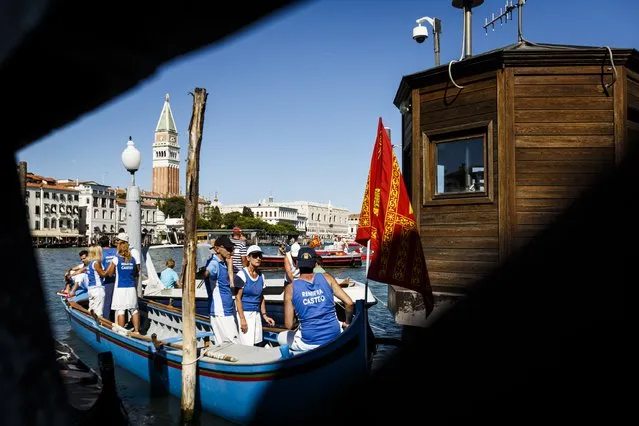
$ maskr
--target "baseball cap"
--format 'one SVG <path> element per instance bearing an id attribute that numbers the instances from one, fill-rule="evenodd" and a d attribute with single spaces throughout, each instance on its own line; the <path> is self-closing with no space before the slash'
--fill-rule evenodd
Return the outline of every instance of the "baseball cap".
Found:
<path id="1" fill-rule="evenodd" d="M 316 265 L 316 253 L 314 249 L 309 247 L 300 248 L 298 257 L 297 262 L 297 266 L 300 268 L 314 268 Z"/>
<path id="2" fill-rule="evenodd" d="M 127 233 L 121 232 L 122 233 L 118 233 L 118 234 L 116 237 L 116 241 L 120 241 L 129 242 L 129 237 Z"/>
<path id="3" fill-rule="evenodd" d="M 300 244 L 296 242 L 291 246 L 291 250 L 290 250 L 292 258 L 293 257 L 298 257 L 298 256 L 300 249 Z"/>
<path id="4" fill-rule="evenodd" d="M 262 252 L 261 248 L 257 245 L 251 245 L 247 250 L 247 254 L 245 255 L 249 256 L 253 253 L 262 253 Z"/>
<path id="5" fill-rule="evenodd" d="M 217 247 L 224 247 L 227 251 L 232 252 L 233 252 L 235 247 L 233 243 L 231 241 L 228 236 L 224 235 L 223 235 L 215 239 L 214 246 Z"/>

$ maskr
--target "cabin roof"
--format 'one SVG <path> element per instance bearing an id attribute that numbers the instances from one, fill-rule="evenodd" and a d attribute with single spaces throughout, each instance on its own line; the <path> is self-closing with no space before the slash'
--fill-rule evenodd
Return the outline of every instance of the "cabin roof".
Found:
<path id="1" fill-rule="evenodd" d="M 479 74 L 504 67 L 528 67 L 610 65 L 611 55 L 616 66 L 623 65 L 639 72 L 639 53 L 636 49 L 626 48 L 610 48 L 603 46 L 580 46 L 530 42 L 524 41 L 482 53 L 452 64 L 451 71 L 455 79 Z M 393 103 L 398 107 L 410 98 L 410 90 L 449 81 L 449 62 L 439 66 L 402 77 Z"/>

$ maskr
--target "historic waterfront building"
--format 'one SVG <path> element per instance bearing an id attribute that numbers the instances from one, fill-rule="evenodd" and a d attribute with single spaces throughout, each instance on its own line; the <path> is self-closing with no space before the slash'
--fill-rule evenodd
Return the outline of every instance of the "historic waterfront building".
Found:
<path id="1" fill-rule="evenodd" d="M 31 230 L 34 247 L 56 247 L 82 244 L 86 218 L 80 206 L 80 196 L 79 191 L 59 183 L 54 179 L 27 173 L 25 181 L 25 203 L 27 210 L 27 219 Z"/>
<path id="2" fill-rule="evenodd" d="M 167 197 L 179 195 L 180 191 L 179 184 L 180 166 L 180 162 L 178 134 L 169 101 L 169 94 L 166 94 L 165 100 L 155 132 L 153 147 L 152 174 L 152 192 Z"/>
<path id="3" fill-rule="evenodd" d="M 271 224 L 276 224 L 282 222 L 292 223 L 301 233 L 308 236 L 317 235 L 323 239 L 331 239 L 336 236 L 347 236 L 349 232 L 349 224 L 348 219 L 350 212 L 345 208 L 333 206 L 329 200 L 328 204 L 309 201 L 275 202 L 273 196 L 255 203 L 221 205 L 215 197 L 212 207 L 217 206 L 223 215 L 235 211 L 242 212 L 245 207 L 250 208 L 255 216 Z"/>

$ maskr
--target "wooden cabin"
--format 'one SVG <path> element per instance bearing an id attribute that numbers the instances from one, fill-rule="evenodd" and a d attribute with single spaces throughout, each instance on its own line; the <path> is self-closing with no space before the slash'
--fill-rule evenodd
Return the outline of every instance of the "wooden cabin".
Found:
<path id="1" fill-rule="evenodd" d="M 417 219 L 431 284 L 436 293 L 462 294 L 477 280 L 483 277 L 518 248 L 530 241 L 600 177 L 624 156 L 627 140 L 639 140 L 639 54 L 636 50 L 521 43 L 454 62 L 450 70 L 447 64 L 402 78 L 394 102 L 402 114 L 402 171 Z M 398 311 L 417 296 L 398 288 L 389 290 L 389 307 L 398 323 L 412 325 L 413 316 Z"/>

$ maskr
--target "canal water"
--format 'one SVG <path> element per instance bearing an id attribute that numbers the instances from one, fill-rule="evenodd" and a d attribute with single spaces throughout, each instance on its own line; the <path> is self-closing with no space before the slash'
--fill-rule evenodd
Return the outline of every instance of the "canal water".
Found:
<path id="1" fill-rule="evenodd" d="M 77 337 L 71 329 L 59 297 L 55 293 L 64 287 L 63 276 L 66 269 L 70 266 L 79 264 L 79 252 L 82 248 L 45 248 L 35 249 L 36 257 L 41 271 L 47 309 L 55 337 L 71 346 L 79 357 L 98 372 L 97 353 Z M 175 425 L 179 424 L 180 408 L 180 399 L 169 395 L 156 395 L 152 394 L 147 382 L 116 366 L 116 380 L 119 394 L 129 414 L 132 424 L 137 425 Z M 387 285 L 369 281 L 371 290 L 379 302 L 369 310 L 370 323 L 377 338 L 400 339 L 401 327 L 396 324 L 386 306 L 387 300 Z M 361 282 L 365 282 L 365 267 L 360 268 L 328 269 L 337 278 L 351 278 Z M 211 414 L 203 413 L 200 420 L 201 426 L 229 425 L 230 423 Z M 394 350 L 394 346 L 380 345 L 373 363 L 373 368 Z M 265 252 L 269 253 L 270 248 L 276 251 L 276 247 L 264 247 Z"/>

